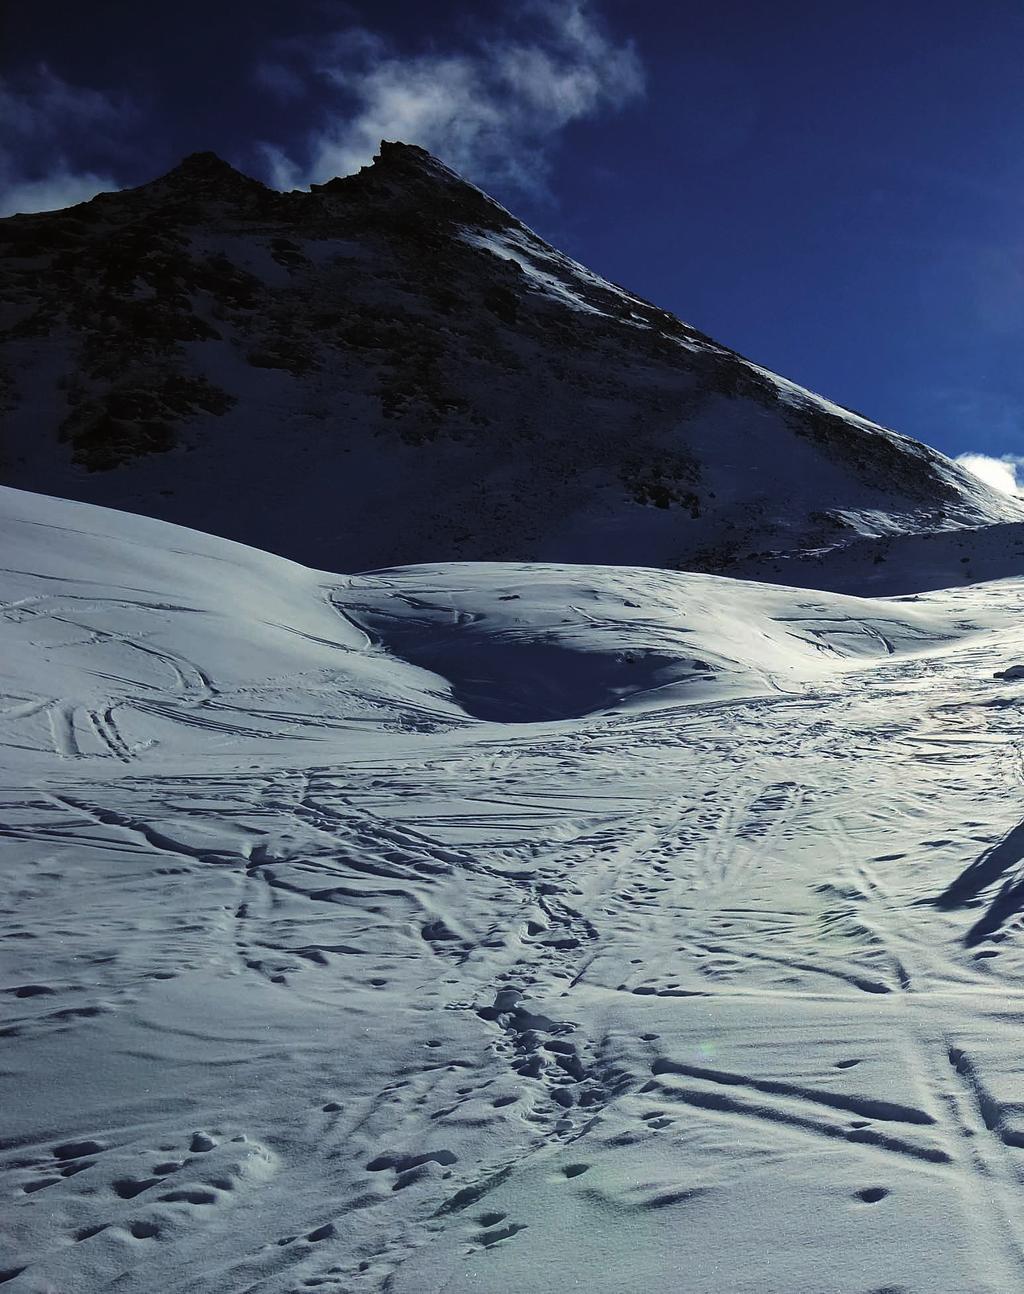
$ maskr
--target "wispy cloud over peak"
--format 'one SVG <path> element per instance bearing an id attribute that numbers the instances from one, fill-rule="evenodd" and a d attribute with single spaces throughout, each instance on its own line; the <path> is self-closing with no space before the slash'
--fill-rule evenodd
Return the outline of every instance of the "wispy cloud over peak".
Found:
<path id="1" fill-rule="evenodd" d="M 72 172 L 63 161 L 42 178 L 8 181 L 0 184 L 0 216 L 60 210 L 88 200 L 100 193 L 117 189 L 119 185 L 113 178 L 88 171 Z"/>
<path id="2" fill-rule="evenodd" d="M 68 159 L 68 150 L 87 136 L 116 136 L 133 114 L 130 104 L 90 88 L 72 85 L 52 72 L 46 65 L 16 79 L 0 79 L 0 118 L 6 128 L 0 150 L 0 216 L 61 208 L 86 200 L 102 190 L 119 187 L 114 179 L 90 168 L 77 167 Z"/>
<path id="3" fill-rule="evenodd" d="M 1011 495 L 1024 495 L 1024 490 L 1018 482 L 1017 475 L 1018 469 L 1024 467 L 1024 457 L 1008 454 L 996 457 L 974 452 L 967 452 L 957 455 L 954 461 L 997 491 Z"/>
<path id="4" fill-rule="evenodd" d="M 499 182 L 534 191 L 543 189 L 554 141 L 569 124 L 624 105 L 644 93 L 644 69 L 632 44 L 616 44 L 587 4 L 573 0 L 536 0 L 503 29 L 458 48 L 404 53 L 362 26 L 339 31 L 316 45 L 291 42 L 278 62 L 262 64 L 257 76 L 270 91 L 294 99 L 303 84 L 321 105 L 322 119 L 298 157 L 270 144 L 262 146 L 270 179 L 284 188 L 351 173 L 370 161 L 382 138 L 421 145 L 473 179 Z"/>

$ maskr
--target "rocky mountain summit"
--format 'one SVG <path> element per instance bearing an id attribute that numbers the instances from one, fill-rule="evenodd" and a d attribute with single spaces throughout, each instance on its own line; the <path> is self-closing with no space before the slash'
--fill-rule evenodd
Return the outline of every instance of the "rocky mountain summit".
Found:
<path id="1" fill-rule="evenodd" d="M 0 477 L 6 484 L 149 514 L 257 545 L 321 568 L 353 570 L 420 561 L 517 559 L 632 564 L 785 577 L 785 562 L 873 546 L 872 563 L 894 536 L 948 534 L 1024 520 L 1024 511 L 922 444 L 885 430 L 761 369 L 666 312 L 601 279 L 550 246 L 493 200 L 418 147 L 385 142 L 373 165 L 305 192 L 277 193 L 209 153 L 193 155 L 161 179 L 66 210 L 0 220 L 0 399 L 3 411 Z"/>

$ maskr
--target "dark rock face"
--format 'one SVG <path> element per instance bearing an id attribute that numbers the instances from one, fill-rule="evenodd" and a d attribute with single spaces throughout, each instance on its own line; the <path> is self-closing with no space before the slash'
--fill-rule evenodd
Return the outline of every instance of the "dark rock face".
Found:
<path id="1" fill-rule="evenodd" d="M 722 569 L 759 551 L 814 547 L 891 526 L 924 529 L 1018 518 L 1019 505 L 998 499 L 933 452 L 781 382 L 667 313 L 598 278 L 548 246 L 494 201 L 419 148 L 386 142 L 372 167 L 302 192 L 279 194 L 208 153 L 195 154 L 159 180 L 64 211 L 0 220 L 0 411 L 5 411 L 0 463 L 5 483 L 159 515 L 336 569 L 451 558 L 588 560 Z"/>

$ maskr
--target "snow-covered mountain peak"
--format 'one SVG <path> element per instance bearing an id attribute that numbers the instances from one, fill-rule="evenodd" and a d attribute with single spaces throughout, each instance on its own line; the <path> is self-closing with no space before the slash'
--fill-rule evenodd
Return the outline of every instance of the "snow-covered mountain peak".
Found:
<path id="1" fill-rule="evenodd" d="M 831 556 L 863 541 L 1024 521 L 1021 502 L 996 494 L 934 450 L 884 429 L 766 371 L 660 308 L 605 280 L 548 244 L 487 195 L 419 147 L 385 141 L 372 165 L 304 192 L 278 193 L 208 153 L 195 154 L 159 180 L 64 211 L 0 220 L 0 410 L 3 415 L 3 478 L 7 483 L 156 515 L 268 548 L 316 567 L 352 570 L 422 561 L 535 559 L 729 571 L 779 579 L 779 557 L 814 553 L 811 579 L 834 580 Z"/>
<path id="2" fill-rule="evenodd" d="M 255 216 L 268 215 L 274 210 L 283 215 L 285 207 L 281 200 L 282 196 L 259 181 L 241 172 L 211 150 L 190 154 L 167 173 L 134 189 L 100 195 L 91 202 L 72 209 L 77 217 L 107 220 L 122 228 L 125 223 L 144 219 L 149 212 L 157 213 L 177 224 L 193 223 L 205 216 L 217 216 L 226 210 Z M 57 220 L 65 213 L 50 213 Z"/>
<path id="3" fill-rule="evenodd" d="M 398 141 L 381 140 L 378 152 L 370 162 L 353 175 L 331 179 L 324 184 L 310 186 L 314 192 L 345 184 L 357 187 L 369 182 L 416 185 L 435 184 L 451 189 L 465 188 L 480 191 L 423 147 Z"/>
<path id="4" fill-rule="evenodd" d="M 439 222 L 452 227 L 464 225 L 480 229 L 501 230 L 508 228 L 526 229 L 505 208 L 424 149 L 400 142 L 383 141 L 372 163 L 350 176 L 334 178 L 322 184 L 311 184 L 311 194 L 333 214 L 346 221 L 373 218 L 392 226 L 400 221 L 405 237 L 437 235 Z"/>
<path id="5" fill-rule="evenodd" d="M 232 180 L 235 176 L 248 179 L 212 150 L 194 152 L 188 155 L 164 177 L 165 181 L 172 179 L 191 184 L 200 183 L 206 180 Z"/>

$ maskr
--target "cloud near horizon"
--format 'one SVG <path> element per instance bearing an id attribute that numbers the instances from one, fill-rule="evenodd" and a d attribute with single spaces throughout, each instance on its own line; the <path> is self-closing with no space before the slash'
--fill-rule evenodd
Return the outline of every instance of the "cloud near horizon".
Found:
<path id="1" fill-rule="evenodd" d="M 624 106 L 644 93 L 644 69 L 632 43 L 614 43 L 584 0 L 533 0 L 501 31 L 474 39 L 462 48 L 404 53 L 365 27 L 349 27 L 315 43 L 291 41 L 279 48 L 279 57 L 260 66 L 256 75 L 267 91 L 286 101 L 312 96 L 328 104 L 319 127 L 306 139 L 302 158 L 271 143 L 260 146 L 269 180 L 279 188 L 292 188 L 352 173 L 371 161 L 382 139 L 418 144 L 473 179 L 498 183 L 536 194 L 543 192 L 552 148 L 560 133 L 570 124 Z"/>
<path id="2" fill-rule="evenodd" d="M 30 74 L 16 81 L 0 78 L 0 120 L 4 121 L 5 135 L 0 147 L 0 216 L 63 208 L 86 200 L 101 191 L 120 187 L 111 176 L 88 169 L 77 169 L 68 161 L 67 150 L 89 132 L 117 133 L 130 110 L 126 103 L 118 102 L 96 90 L 71 85 L 42 64 Z"/>
<path id="3" fill-rule="evenodd" d="M 955 456 L 954 461 L 998 492 L 1016 496 L 1024 494 L 1024 489 L 1017 479 L 1017 469 L 1024 466 L 1024 457 L 1008 454 L 997 457 L 971 452 L 966 452 Z"/>

